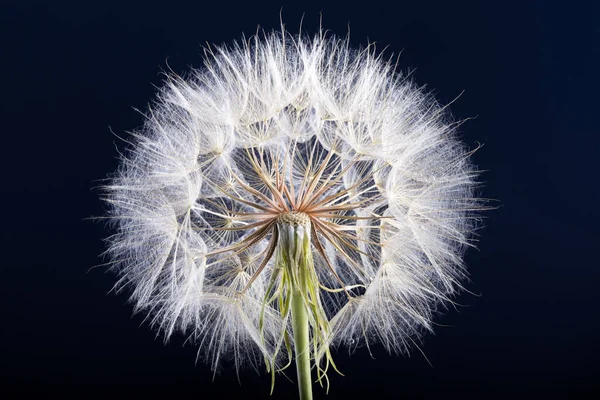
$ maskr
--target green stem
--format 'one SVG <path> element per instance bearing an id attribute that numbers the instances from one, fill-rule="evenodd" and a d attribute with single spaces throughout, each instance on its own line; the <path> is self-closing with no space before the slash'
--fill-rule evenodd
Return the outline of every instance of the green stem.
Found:
<path id="1" fill-rule="evenodd" d="M 312 400 L 312 386 L 310 366 L 309 328 L 308 316 L 301 293 L 297 291 L 293 291 L 291 309 L 292 307 L 292 321 L 296 364 L 297 370 L 299 393 L 300 400 Z"/>

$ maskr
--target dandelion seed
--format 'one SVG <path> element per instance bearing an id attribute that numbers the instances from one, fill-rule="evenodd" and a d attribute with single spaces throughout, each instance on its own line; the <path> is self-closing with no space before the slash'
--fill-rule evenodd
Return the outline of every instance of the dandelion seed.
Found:
<path id="1" fill-rule="evenodd" d="M 108 254 L 119 277 L 117 288 L 130 287 L 137 311 L 147 312 L 149 321 L 169 338 L 176 329 L 186 333 L 199 347 L 198 355 L 217 369 L 224 358 L 232 358 L 236 366 L 264 364 L 273 375 L 296 360 L 301 398 L 310 399 L 312 378 L 328 387 L 327 372 L 336 368 L 330 349 L 341 344 L 351 347 L 379 342 L 390 352 L 408 352 L 423 332 L 432 330 L 432 314 L 456 294 L 465 275 L 462 254 L 470 243 L 481 202 L 474 196 L 477 172 L 468 159 L 471 153 L 453 135 L 457 124 L 451 124 L 445 110 L 400 74 L 370 46 L 362 50 L 351 50 L 348 40 L 320 34 L 313 38 L 289 35 L 283 30 L 228 47 L 208 49 L 204 69 L 192 72 L 188 79 L 170 75 L 155 104 L 147 110 L 144 128 L 132 134 L 131 145 L 122 158 L 120 168 L 105 189 L 116 233 L 108 238 Z"/>

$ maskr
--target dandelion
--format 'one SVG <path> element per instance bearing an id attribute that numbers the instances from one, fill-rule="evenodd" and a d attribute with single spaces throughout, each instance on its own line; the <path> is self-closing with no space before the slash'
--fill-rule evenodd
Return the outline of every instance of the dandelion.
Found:
<path id="1" fill-rule="evenodd" d="M 327 373 L 336 368 L 330 348 L 341 344 L 353 348 L 378 342 L 390 352 L 406 353 L 423 333 L 432 330 L 432 315 L 451 300 L 465 276 L 462 254 L 471 243 L 480 202 L 475 196 L 477 170 L 469 162 L 470 151 L 456 139 L 456 128 L 446 111 L 371 47 L 353 50 L 348 41 L 321 32 L 313 38 L 285 33 L 283 29 L 229 46 L 206 50 L 205 66 L 184 78 L 170 74 L 153 105 L 148 108 L 144 127 L 132 135 L 118 170 L 104 189 L 115 232 L 108 240 L 107 254 L 119 276 L 117 288 L 129 287 L 136 311 L 145 311 L 151 324 L 168 339 L 176 331 L 184 332 L 199 346 L 198 355 L 216 370 L 224 358 L 232 359 L 236 367 L 264 365 L 273 376 L 296 361 L 301 399 L 311 399 L 313 379 L 328 387 Z"/>

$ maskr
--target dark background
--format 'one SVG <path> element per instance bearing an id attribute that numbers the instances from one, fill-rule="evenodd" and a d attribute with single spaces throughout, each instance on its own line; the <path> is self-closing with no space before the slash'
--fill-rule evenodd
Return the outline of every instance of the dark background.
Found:
<path id="1" fill-rule="evenodd" d="M 439 317 L 436 334 L 427 336 L 423 347 L 432 367 L 416 349 L 410 358 L 391 356 L 377 347 L 372 360 L 364 348 L 349 357 L 343 348 L 335 356 L 344 377 L 332 376 L 329 399 L 386 398 L 591 398 L 599 395 L 599 266 L 597 254 L 600 207 L 598 168 L 599 10 L 590 2 L 481 2 L 415 1 L 387 4 L 372 2 L 332 4 L 284 3 L 282 15 L 289 31 L 296 32 L 304 12 L 303 31 L 317 33 L 321 11 L 325 28 L 345 36 L 349 22 L 354 47 L 375 40 L 388 54 L 401 52 L 400 69 L 416 69 L 413 76 L 446 104 L 465 91 L 451 107 L 457 119 L 477 117 L 461 126 L 462 139 L 472 147 L 485 143 L 472 159 L 484 171 L 483 196 L 500 200 L 500 208 L 487 214 L 478 250 L 469 250 L 467 259 L 472 281 L 457 301 L 465 306 Z M 255 32 L 257 25 L 267 30 L 278 29 L 281 4 L 214 2 L 104 2 L 0 2 L 0 76 L 2 239 L 0 358 L 0 390 L 15 399 L 36 391 L 42 399 L 76 392 L 82 396 L 193 398 L 206 399 L 268 398 L 270 376 L 250 370 L 239 373 L 241 387 L 231 365 L 214 377 L 204 364 L 195 365 L 196 350 L 179 335 L 166 345 L 133 312 L 126 295 L 107 294 L 116 278 L 92 265 L 100 264 L 106 227 L 85 218 L 102 215 L 103 207 L 93 187 L 117 167 L 115 146 L 124 147 L 108 128 L 120 135 L 142 124 L 142 116 L 132 108 L 144 109 L 162 80 L 160 72 L 167 64 L 179 74 L 202 63 L 200 43 L 222 44 Z M 295 398 L 296 386 L 280 376 L 272 399 Z M 324 398 L 324 392 L 315 386 L 315 398 Z"/>

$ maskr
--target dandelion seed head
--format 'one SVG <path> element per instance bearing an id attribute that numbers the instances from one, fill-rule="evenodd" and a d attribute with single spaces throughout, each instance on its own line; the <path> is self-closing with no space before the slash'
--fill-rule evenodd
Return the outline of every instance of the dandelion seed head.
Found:
<path id="1" fill-rule="evenodd" d="M 276 262 L 281 241 L 301 232 L 312 250 L 323 324 L 312 328 L 323 334 L 319 346 L 380 343 L 391 352 L 407 352 L 425 331 L 430 331 L 433 315 L 455 295 L 466 275 L 462 257 L 475 229 L 480 202 L 475 196 L 477 169 L 469 162 L 469 150 L 456 138 L 456 126 L 446 111 L 371 47 L 355 50 L 350 47 L 349 40 L 321 33 L 314 37 L 292 35 L 283 31 L 254 36 L 248 41 L 207 49 L 204 67 L 184 77 L 170 75 L 146 114 L 145 126 L 132 134 L 131 143 L 105 192 L 115 227 L 107 252 L 120 278 L 116 287 L 130 287 L 134 304 L 167 338 L 178 329 L 199 345 L 199 355 L 217 369 L 223 359 L 233 359 L 236 366 L 272 362 L 273 367 L 285 364 L 284 335 L 292 335 L 285 307 L 274 300 L 284 284 Z"/>

